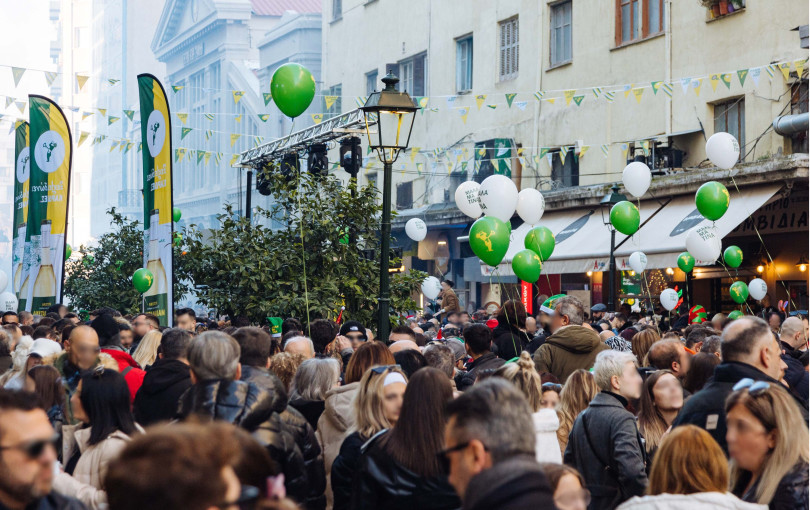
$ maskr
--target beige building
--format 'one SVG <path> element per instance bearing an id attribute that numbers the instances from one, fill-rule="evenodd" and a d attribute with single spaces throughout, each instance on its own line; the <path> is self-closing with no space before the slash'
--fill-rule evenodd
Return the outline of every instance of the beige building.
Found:
<path id="1" fill-rule="evenodd" d="M 785 0 L 767 2 L 674 0 L 446 1 L 323 0 L 323 69 L 324 94 L 341 97 L 324 115 L 350 111 L 380 84 L 379 80 L 391 69 L 424 109 L 416 115 L 410 146 L 419 149 L 402 155 L 394 166 L 394 202 L 401 213 L 394 228 L 415 215 L 427 221 L 430 235 L 417 246 L 401 240 L 408 265 L 456 280 L 461 300 L 481 305 L 498 300 L 486 270 L 478 271 L 477 261 L 463 239 L 471 221 L 452 204 L 456 186 L 467 179 L 481 180 L 490 172 L 509 173 L 519 189 L 534 187 L 544 192 L 547 212 L 542 221 L 558 236 L 558 248 L 547 264 L 534 293 L 586 290 L 593 301 L 606 301 L 601 286 L 609 249 L 609 235 L 597 206 L 609 183 L 621 182 L 621 171 L 635 155 L 653 169 L 653 192 L 640 201 L 642 222 L 651 221 L 631 238 L 617 237 L 619 269 L 633 250 L 645 251 L 651 260 L 645 277 L 662 285 L 684 284 L 685 275 L 671 268 L 687 234 L 660 223 L 661 216 L 689 216 L 695 205 L 690 197 L 710 173 L 731 190 L 733 215 L 717 222 L 726 247 L 734 239 L 744 250 L 746 263 L 757 258 L 757 265 L 739 269 L 739 279 L 754 277 L 760 264 L 772 295 L 807 308 L 807 272 L 794 263 L 807 254 L 807 130 L 783 136 L 770 127 L 776 117 L 807 111 L 807 53 L 793 27 L 808 19 L 808 3 Z M 714 310 L 733 309 L 727 288 L 736 276 L 715 265 L 692 273 L 691 300 Z M 776 208 L 780 196 L 805 220 L 780 229 L 773 226 L 762 247 L 754 230 L 741 238 L 740 223 Z M 733 134 L 741 142 L 741 163 L 730 172 L 715 172 L 705 153 L 705 139 L 720 130 Z M 658 296 L 647 280 L 622 275 L 616 286 L 623 297 Z M 513 218 L 513 245 L 501 270 L 503 284 L 518 283 L 508 267 L 511 254 L 522 247 L 518 217 Z M 370 154 L 360 182 L 381 182 L 381 164 Z M 776 248 L 793 235 L 805 236 L 793 251 Z M 576 219 L 590 211 L 590 215 L 577 230 L 560 240 Z M 663 243 L 650 242 L 666 227 L 674 233 Z"/>

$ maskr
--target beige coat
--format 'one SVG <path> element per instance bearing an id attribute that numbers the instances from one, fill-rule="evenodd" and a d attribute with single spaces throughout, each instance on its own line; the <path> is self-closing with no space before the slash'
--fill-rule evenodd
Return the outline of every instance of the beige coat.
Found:
<path id="1" fill-rule="evenodd" d="M 325 400 L 325 409 L 319 419 L 316 434 L 323 453 L 327 485 L 326 491 L 327 499 L 327 510 L 332 508 L 331 469 L 333 462 L 338 455 L 343 441 L 349 434 L 350 429 L 355 426 L 354 401 L 359 389 L 359 381 L 330 390 L 327 394 Z"/>
<path id="2" fill-rule="evenodd" d="M 54 490 L 59 493 L 77 498 L 92 510 L 106 507 L 106 494 L 103 488 L 103 483 L 109 462 L 118 456 L 131 438 L 118 430 L 96 445 L 88 445 L 91 428 L 79 429 L 81 425 L 65 426 L 63 429 L 62 457 L 65 463 L 71 458 L 77 449 L 81 454 L 72 476 L 61 471 L 54 481 Z"/>

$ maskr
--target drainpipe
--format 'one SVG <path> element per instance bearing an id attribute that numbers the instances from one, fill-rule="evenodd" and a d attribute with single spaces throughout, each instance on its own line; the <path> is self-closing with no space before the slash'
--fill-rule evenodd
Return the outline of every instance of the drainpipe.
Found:
<path id="1" fill-rule="evenodd" d="M 808 131 L 808 112 L 799 114 L 787 115 L 776 117 L 772 124 L 775 132 L 781 136 L 788 137 L 798 133 Z"/>

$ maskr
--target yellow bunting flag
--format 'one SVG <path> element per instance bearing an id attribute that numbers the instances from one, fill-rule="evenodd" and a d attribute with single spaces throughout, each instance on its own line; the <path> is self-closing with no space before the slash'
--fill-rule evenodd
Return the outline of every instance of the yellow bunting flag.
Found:
<path id="1" fill-rule="evenodd" d="M 797 76 L 801 79 L 803 75 L 804 71 L 804 68 L 808 60 L 809 59 L 802 59 L 794 61 L 794 65 L 797 73 Z"/>
<path id="2" fill-rule="evenodd" d="M 464 107 L 459 110 L 460 115 L 463 122 L 465 125 L 467 120 L 469 112 L 469 107 Z"/>
<path id="3" fill-rule="evenodd" d="M 315 124 L 319 124 L 322 122 L 323 118 L 323 114 L 311 114 L 311 117 L 313 121 Z"/>
<path id="4" fill-rule="evenodd" d="M 583 157 L 584 155 L 590 147 L 591 146 L 586 145 L 582 145 L 584 146 L 581 146 L 579 151 L 577 155 L 578 159 Z"/>
<path id="5" fill-rule="evenodd" d="M 339 96 L 333 95 L 326 95 L 328 96 L 324 96 L 325 105 L 327 110 L 331 109 L 332 105 L 337 101 L 338 97 Z"/>
<path id="6" fill-rule="evenodd" d="M 575 90 L 565 90 L 564 93 L 565 100 L 566 102 L 566 106 L 569 106 L 576 92 Z"/>
<path id="7" fill-rule="evenodd" d="M 82 112 L 82 120 L 84 120 L 88 117 L 92 116 L 95 113 L 93 112 Z"/>
<path id="8" fill-rule="evenodd" d="M 703 78 L 697 78 L 692 81 L 691 85 L 696 94 L 696 96 L 699 96 L 701 87 L 702 85 Z"/>
<path id="9" fill-rule="evenodd" d="M 624 93 L 624 97 L 627 98 L 633 88 L 633 84 L 625 84 L 623 88 Z"/>
<path id="10" fill-rule="evenodd" d="M 90 133 L 85 131 L 80 131 L 79 138 L 77 143 L 77 147 L 82 145 L 84 142 L 88 137 Z"/>
<path id="11" fill-rule="evenodd" d="M 236 116 L 234 120 L 235 120 L 235 122 L 241 123 L 243 114 L 239 114 L 241 115 Z"/>
<path id="12" fill-rule="evenodd" d="M 544 98 L 543 100 L 551 104 L 554 104 L 556 98 Z"/>
<path id="13" fill-rule="evenodd" d="M 97 110 L 101 113 L 102 116 L 106 116 L 107 109 L 98 108 Z"/>
<path id="14" fill-rule="evenodd" d="M 781 71 L 786 82 L 790 79 L 789 78 L 791 65 L 790 62 L 784 62 L 786 63 L 779 64 L 779 68 Z"/>
<path id="15" fill-rule="evenodd" d="M 644 90 L 643 86 L 638 88 L 634 88 L 632 91 L 638 103 L 640 104 Z"/>
<path id="16" fill-rule="evenodd" d="M 565 164 L 565 160 L 566 156 L 570 149 L 566 146 L 562 146 L 561 148 L 560 146 L 560 158 L 563 165 Z"/>
<path id="17" fill-rule="evenodd" d="M 188 117 L 188 113 L 176 113 L 177 117 L 179 118 L 183 125 L 185 125 Z"/>
<path id="18" fill-rule="evenodd" d="M 212 154 L 211 152 L 206 152 L 204 156 L 204 165 L 208 165 L 210 158 Z"/>
<path id="19" fill-rule="evenodd" d="M 230 160 L 230 165 L 233 166 L 238 160 L 240 156 L 238 155 L 240 154 L 233 154 Z"/>
<path id="20" fill-rule="evenodd" d="M 710 77 L 710 83 L 712 87 L 713 92 L 716 92 L 717 87 L 720 81 L 720 76 L 717 74 L 712 74 Z"/>
<path id="21" fill-rule="evenodd" d="M 111 152 L 118 146 L 119 142 L 115 141 L 114 140 L 111 144 L 110 151 L 108 152 Z"/>
<path id="22" fill-rule="evenodd" d="M 476 102 L 478 110 L 480 110 L 486 99 L 486 94 L 481 94 L 483 95 L 477 95 L 475 99 L 476 99 Z"/>
<path id="23" fill-rule="evenodd" d="M 415 158 L 418 154 L 420 150 L 420 147 L 412 147 L 411 150 L 410 159 L 412 163 L 414 162 Z"/>
<path id="24" fill-rule="evenodd" d="M 75 75 L 80 92 L 82 90 L 85 84 L 89 78 L 89 76 L 85 75 L 77 74 Z"/>
<path id="25" fill-rule="evenodd" d="M 629 148 L 629 144 L 625 143 L 621 143 L 620 146 L 623 156 L 623 161 L 626 161 L 627 159 Z"/>
<path id="26" fill-rule="evenodd" d="M 233 90 L 232 92 L 234 103 L 234 104 L 238 104 L 240 100 L 241 100 L 245 93 L 244 91 L 238 90 Z"/>
<path id="27" fill-rule="evenodd" d="M 15 87 L 17 87 L 22 77 L 26 70 L 25 68 L 17 67 L 11 67 L 11 69 L 13 76 Z"/>
<path id="28" fill-rule="evenodd" d="M 233 147 L 235 143 L 242 135 L 237 133 L 234 133 L 230 135 L 230 146 Z"/>
<path id="29" fill-rule="evenodd" d="M 426 108 L 429 102 L 429 98 L 427 97 L 421 97 L 418 102 L 419 106 L 422 108 Z"/>

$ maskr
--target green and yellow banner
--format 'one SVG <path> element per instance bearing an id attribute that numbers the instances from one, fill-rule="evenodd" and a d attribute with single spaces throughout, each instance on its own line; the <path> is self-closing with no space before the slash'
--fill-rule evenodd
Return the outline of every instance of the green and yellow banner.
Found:
<path id="1" fill-rule="evenodd" d="M 26 294 L 25 309 L 39 315 L 44 315 L 49 307 L 61 301 L 63 283 L 69 190 L 72 155 L 72 140 L 67 120 L 61 109 L 51 100 L 43 96 L 29 95 L 30 133 L 30 160 L 29 195 L 26 234 L 26 242 L 30 244 L 30 269 L 28 273 L 28 289 Z"/>
<path id="2" fill-rule="evenodd" d="M 15 167 L 12 247 L 13 263 L 13 291 L 18 300 L 18 311 L 25 310 L 29 285 L 28 271 L 30 264 L 30 250 L 26 238 L 26 225 L 28 213 L 30 169 L 29 124 L 25 122 L 18 122 L 15 131 Z"/>
<path id="3" fill-rule="evenodd" d="M 152 285 L 144 294 L 144 311 L 158 317 L 162 326 L 168 326 L 172 316 L 173 286 L 172 236 L 173 232 L 172 169 L 171 129 L 170 114 L 165 92 L 159 80 L 150 74 L 140 74 L 138 78 L 141 121 L 141 134 L 144 147 L 143 156 L 144 236 L 144 267 L 151 272 L 153 279 Z"/>

